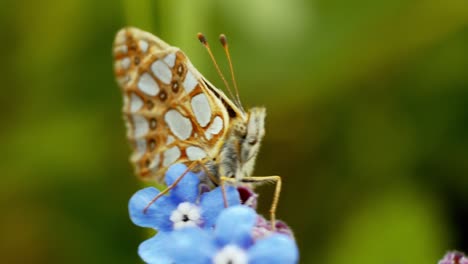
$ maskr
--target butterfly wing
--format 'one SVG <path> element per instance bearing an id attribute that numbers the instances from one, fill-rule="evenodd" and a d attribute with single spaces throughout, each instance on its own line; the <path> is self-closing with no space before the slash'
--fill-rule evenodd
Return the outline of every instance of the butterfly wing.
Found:
<path id="1" fill-rule="evenodd" d="M 156 180 L 160 182 L 167 168 L 174 163 L 189 163 L 209 157 L 216 157 L 220 150 L 230 121 L 230 112 L 232 102 L 220 91 L 206 81 L 200 73 L 196 70 L 182 51 L 178 48 L 171 46 L 151 34 L 135 28 L 124 28 L 117 33 L 114 44 L 115 74 L 123 93 L 124 101 L 123 112 L 127 127 L 127 136 L 133 148 L 131 161 L 134 165 L 136 173 L 143 178 Z M 239 112 L 237 108 L 233 110 Z"/>

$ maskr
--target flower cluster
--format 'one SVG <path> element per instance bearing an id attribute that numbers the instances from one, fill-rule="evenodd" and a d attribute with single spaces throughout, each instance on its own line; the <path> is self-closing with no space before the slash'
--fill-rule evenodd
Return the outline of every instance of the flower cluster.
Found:
<path id="1" fill-rule="evenodd" d="M 468 264 L 468 257 L 463 254 L 463 253 L 455 251 L 451 252 L 449 252 L 445 255 L 443 259 L 438 262 L 438 264 Z"/>
<path id="2" fill-rule="evenodd" d="M 158 234 L 141 243 L 138 251 L 141 258 L 147 263 L 168 263 L 223 264 L 298 263 L 298 250 L 291 231 L 287 225 L 280 221 L 276 222 L 274 230 L 269 222 L 255 212 L 257 194 L 245 187 L 226 186 L 224 191 L 219 187 L 212 190 L 205 190 L 200 183 L 201 174 L 188 172 L 176 186 L 149 206 L 150 202 L 161 192 L 157 189 L 150 187 L 141 190 L 132 196 L 129 203 L 130 218 L 136 225 L 156 229 Z M 186 171 L 187 167 L 181 164 L 177 164 L 170 167 L 165 176 L 167 186 L 174 183 L 178 177 Z M 225 208 L 225 201 L 229 206 Z"/>

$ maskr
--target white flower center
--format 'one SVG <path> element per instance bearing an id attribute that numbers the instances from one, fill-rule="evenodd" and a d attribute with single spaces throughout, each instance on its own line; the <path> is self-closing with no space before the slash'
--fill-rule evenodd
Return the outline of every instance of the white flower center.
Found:
<path id="1" fill-rule="evenodd" d="M 170 217 L 170 219 L 173 223 L 174 229 L 178 229 L 186 227 L 194 227 L 199 225 L 201 221 L 201 219 L 200 208 L 196 205 L 188 202 L 184 202 L 179 204 L 177 208 L 173 211 Z"/>
<path id="2" fill-rule="evenodd" d="M 245 251 L 237 246 L 233 245 L 228 245 L 223 248 L 214 256 L 213 260 L 213 264 L 247 264 L 248 262 L 248 257 Z"/>

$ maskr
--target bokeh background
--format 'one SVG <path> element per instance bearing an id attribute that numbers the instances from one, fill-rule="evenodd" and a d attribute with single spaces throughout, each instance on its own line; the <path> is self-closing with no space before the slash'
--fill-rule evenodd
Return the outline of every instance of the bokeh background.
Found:
<path id="1" fill-rule="evenodd" d="M 153 32 L 170 43 L 182 48 L 201 72 L 215 84 L 222 85 L 205 51 L 196 38 L 197 31 L 205 32 L 225 72 L 226 60 L 216 38 L 220 32 L 228 36 L 243 101 L 246 106 L 263 105 L 268 109 L 267 134 L 257 162 L 256 175 L 282 175 L 285 182 L 277 215 L 294 229 L 301 252 L 301 263 L 344 264 L 390 263 L 433 264 L 449 249 L 468 251 L 468 3 L 464 0 L 384 0 L 380 1 L 302 0 L 171 1 L 141 0 L 114 1 L 72 0 L 62 1 L 4 0 L 0 2 L 1 62 L 0 128 L 1 168 L 0 201 L 2 211 L 0 219 L 0 263 L 140 263 L 135 249 L 146 235 L 144 230 L 133 225 L 127 217 L 127 199 L 143 185 L 133 174 L 128 159 L 130 151 L 121 115 L 122 97 L 114 79 L 111 49 L 114 35 L 122 26 L 131 25 Z M 267 212 L 274 186 L 260 187 L 262 212 Z"/>

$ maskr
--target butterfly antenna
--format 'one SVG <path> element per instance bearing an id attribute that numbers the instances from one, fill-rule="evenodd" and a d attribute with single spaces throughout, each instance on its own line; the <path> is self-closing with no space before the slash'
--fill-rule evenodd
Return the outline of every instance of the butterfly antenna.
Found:
<path id="1" fill-rule="evenodd" d="M 229 48 L 226 36 L 223 34 L 221 34 L 219 38 L 227 57 L 230 69 L 232 81 L 234 85 L 234 87 L 236 94 L 236 98 L 238 106 L 244 111 L 242 104 L 240 99 L 239 92 L 236 80 L 234 73 L 233 66 L 229 50 Z"/>
<path id="2" fill-rule="evenodd" d="M 208 43 L 205 37 L 202 33 L 198 33 L 197 35 L 199 40 L 203 45 L 206 49 L 217 71 L 224 83 L 231 97 L 234 98 L 232 91 L 226 79 L 222 73 L 216 61 Z"/>

